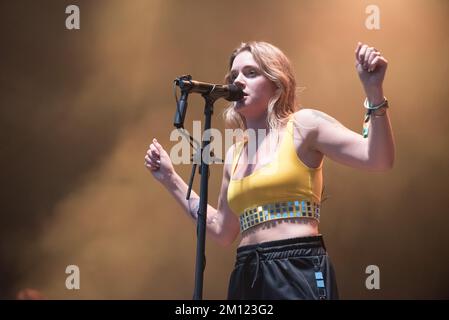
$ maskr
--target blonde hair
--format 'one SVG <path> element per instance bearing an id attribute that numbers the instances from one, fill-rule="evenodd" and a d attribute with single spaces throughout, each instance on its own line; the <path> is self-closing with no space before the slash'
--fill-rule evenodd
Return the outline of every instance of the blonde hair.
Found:
<path id="1" fill-rule="evenodd" d="M 243 43 L 233 51 L 230 57 L 229 70 L 231 70 L 234 60 L 238 54 L 244 51 L 249 51 L 261 70 L 264 76 L 273 82 L 277 88 L 276 93 L 269 102 L 267 112 L 267 122 L 269 129 L 277 129 L 285 125 L 287 117 L 299 109 L 296 105 L 296 82 L 290 61 L 280 49 L 271 44 L 264 42 L 250 41 L 252 42 Z M 235 101 L 225 109 L 223 114 L 226 128 L 247 130 L 246 125 L 243 117 L 234 109 Z M 225 78 L 226 83 L 231 83 L 231 76 L 229 71 Z"/>

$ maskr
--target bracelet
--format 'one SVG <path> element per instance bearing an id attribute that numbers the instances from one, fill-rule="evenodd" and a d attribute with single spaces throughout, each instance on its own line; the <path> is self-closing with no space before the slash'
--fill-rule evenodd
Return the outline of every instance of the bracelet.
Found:
<path id="1" fill-rule="evenodd" d="M 376 110 L 380 108 L 384 107 L 388 108 L 388 101 L 386 97 L 384 97 L 384 101 L 378 105 L 374 105 L 370 104 L 367 98 L 365 99 L 364 104 L 365 109 L 370 110 Z"/>
<path id="2" fill-rule="evenodd" d="M 362 134 L 364 138 L 368 138 L 368 133 L 369 123 L 371 115 L 372 114 L 376 115 L 375 111 L 380 109 L 381 108 L 385 108 L 383 113 L 376 116 L 381 116 L 385 115 L 386 109 L 387 108 L 389 107 L 387 98 L 385 97 L 384 96 L 384 101 L 378 105 L 371 105 L 366 97 L 364 104 L 365 109 L 367 109 L 364 120 Z"/>
<path id="3" fill-rule="evenodd" d="M 381 108 L 372 112 L 372 116 L 373 115 L 376 117 L 380 117 L 385 115 L 388 107 L 384 107 L 382 108 Z"/>

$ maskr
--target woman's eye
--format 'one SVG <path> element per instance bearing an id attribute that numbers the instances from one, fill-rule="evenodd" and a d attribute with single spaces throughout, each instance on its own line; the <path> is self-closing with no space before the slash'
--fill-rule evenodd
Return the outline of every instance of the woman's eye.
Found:
<path id="1" fill-rule="evenodd" d="M 249 76 L 256 76 L 257 74 L 258 73 L 254 70 L 250 70 L 248 73 Z"/>
<path id="2" fill-rule="evenodd" d="M 257 70 L 251 69 L 247 71 L 245 71 L 243 72 L 246 78 L 247 77 L 256 77 L 258 74 Z M 229 78 L 230 83 L 232 83 L 237 79 L 238 75 L 238 73 L 233 73 L 235 74 L 231 74 Z"/>

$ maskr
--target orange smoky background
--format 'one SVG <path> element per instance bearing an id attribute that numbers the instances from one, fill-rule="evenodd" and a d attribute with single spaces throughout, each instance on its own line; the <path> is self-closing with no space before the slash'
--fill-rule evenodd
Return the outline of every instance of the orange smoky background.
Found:
<path id="1" fill-rule="evenodd" d="M 229 53 L 242 41 L 263 40 L 277 45 L 289 56 L 294 66 L 299 86 L 307 88 L 300 95 L 301 105 L 325 111 L 354 131 L 361 132 L 364 94 L 354 67 L 354 50 L 358 41 L 373 44 L 390 61 L 383 89 L 390 102 L 390 114 L 396 142 L 396 160 L 394 169 L 384 173 L 365 172 L 325 160 L 324 171 L 327 199 L 323 204 L 321 230 L 335 265 L 341 298 L 349 299 L 449 298 L 449 204 L 446 187 L 448 179 L 448 95 L 447 80 L 449 72 L 449 1 L 375 1 L 380 10 L 380 30 L 370 30 L 365 27 L 367 1 L 205 1 L 118 1 L 19 1 L 0 2 L 0 125 L 1 131 L 0 298 L 99 299 L 190 299 L 193 294 L 196 240 L 195 227 L 171 197 L 144 168 L 144 153 L 155 136 L 167 150 L 176 143 L 169 140 L 175 108 L 172 86 L 173 79 L 183 74 L 192 74 L 195 80 L 221 83 L 227 70 Z M 204 299 L 224 299 L 238 241 L 231 248 L 222 248 L 208 240 L 206 248 L 207 263 L 204 281 Z M 223 165 L 212 165 L 210 178 L 209 203 L 216 206 Z M 190 129 L 193 120 L 203 120 L 203 100 L 191 95 L 185 126 Z M 65 7 L 73 4 L 80 8 L 80 30 L 67 30 Z M 80 290 L 68 290 L 65 285 L 67 265 L 77 265 L 80 270 Z M 380 290 L 367 290 L 365 270 L 371 264 L 380 268 Z M 216 102 L 212 126 L 223 130 L 222 112 L 225 101 Z M 191 165 L 180 165 L 175 168 L 186 181 L 189 177 Z M 198 175 L 194 189 L 198 192 Z"/>

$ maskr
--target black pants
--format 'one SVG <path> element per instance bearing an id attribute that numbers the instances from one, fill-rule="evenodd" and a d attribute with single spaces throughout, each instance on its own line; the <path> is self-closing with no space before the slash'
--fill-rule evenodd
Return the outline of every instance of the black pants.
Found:
<path id="1" fill-rule="evenodd" d="M 333 266 L 326 252 L 322 236 L 313 236 L 260 243 L 260 244 L 244 246 L 237 249 L 237 255 L 235 267 L 230 277 L 228 293 L 228 299 L 236 300 L 243 299 L 317 299 L 338 299 L 338 293 Z"/>

